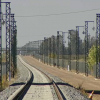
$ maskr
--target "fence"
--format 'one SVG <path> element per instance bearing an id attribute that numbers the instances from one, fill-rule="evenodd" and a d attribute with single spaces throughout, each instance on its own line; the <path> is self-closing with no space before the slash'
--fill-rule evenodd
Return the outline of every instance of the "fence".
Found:
<path id="1" fill-rule="evenodd" d="M 24 53 L 25 54 L 31 54 L 39 60 L 39 59 L 44 63 L 46 63 L 52 66 L 55 66 L 64 68 L 68 68 L 69 65 L 69 71 L 74 71 L 78 74 L 79 73 L 84 73 L 86 76 L 91 75 L 97 78 L 100 78 L 100 55 L 100 35 L 100 14 L 96 14 L 96 33 L 94 37 L 90 37 L 90 33 L 88 33 L 88 23 L 94 23 L 94 21 L 85 21 L 85 26 L 76 26 L 76 30 L 68 30 L 68 32 L 58 31 L 57 30 L 57 34 L 55 37 L 54 35 L 48 38 L 46 37 L 44 37 L 44 40 L 35 41 L 27 43 L 27 44 L 22 47 L 22 51 L 25 50 Z M 88 58 L 89 60 L 89 55 L 90 51 L 93 46 L 95 46 L 95 52 L 94 56 L 95 58 L 95 62 L 93 66 L 91 68 L 93 67 L 92 71 L 90 68 Z M 83 40 L 81 39 L 79 29 L 81 27 L 85 27 L 85 31 L 83 30 L 82 34 L 84 34 L 84 38 Z M 94 26 L 93 29 L 92 27 L 93 31 L 94 31 Z"/>

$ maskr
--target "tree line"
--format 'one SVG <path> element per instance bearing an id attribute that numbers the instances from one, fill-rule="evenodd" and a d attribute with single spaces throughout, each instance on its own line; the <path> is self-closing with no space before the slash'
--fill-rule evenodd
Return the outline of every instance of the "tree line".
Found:
<path id="1" fill-rule="evenodd" d="M 52 36 L 48 38 L 44 39 L 44 40 L 40 45 L 40 54 L 44 54 L 47 55 L 51 53 L 54 54 L 58 54 L 59 53 L 59 55 L 68 55 L 69 54 L 69 50 L 71 55 L 75 55 L 76 53 L 76 42 L 78 42 L 78 44 L 79 48 L 79 55 L 84 55 L 85 53 L 85 46 L 86 38 L 85 36 L 83 41 L 80 37 L 81 36 L 78 36 L 78 40 L 79 41 L 77 41 L 76 34 L 77 36 L 78 34 L 79 33 L 75 31 L 77 30 L 71 30 L 70 34 L 70 38 L 67 38 L 66 42 L 67 41 L 69 40 L 68 45 L 69 46 L 65 46 L 65 44 L 63 40 L 64 37 L 60 34 L 59 36 Z M 87 41 L 88 45 L 88 49 L 90 49 L 94 44 L 95 46 L 96 40 L 96 39 L 93 35 L 92 38 L 89 34 L 88 39 L 88 43 Z M 59 49 L 59 52 L 58 51 Z"/>

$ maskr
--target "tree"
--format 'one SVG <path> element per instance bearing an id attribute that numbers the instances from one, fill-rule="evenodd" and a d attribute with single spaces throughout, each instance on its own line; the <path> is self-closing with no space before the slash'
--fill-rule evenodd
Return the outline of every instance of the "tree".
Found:
<path id="1" fill-rule="evenodd" d="M 68 46 L 69 51 L 70 49 L 70 44 L 71 46 L 71 55 L 75 55 L 76 53 L 76 42 L 77 38 L 76 40 L 76 35 L 78 35 L 78 31 L 77 33 L 76 30 L 71 30 L 70 33 L 70 40 Z M 79 54 L 82 54 L 82 50 L 83 52 L 82 47 L 82 41 L 80 37 L 78 37 L 79 41 L 77 41 L 79 45 Z"/>
<path id="2" fill-rule="evenodd" d="M 92 70 L 94 65 L 96 64 L 96 60 L 98 60 L 96 58 L 100 58 L 99 48 L 98 50 L 94 44 L 89 51 L 88 57 L 88 61 L 87 61 L 90 69 Z M 96 57 L 96 56 L 97 56 L 98 57 Z"/>
<path id="3" fill-rule="evenodd" d="M 45 54 L 46 56 L 49 55 L 57 55 L 58 53 L 58 48 L 59 50 L 59 55 L 62 55 L 63 53 L 62 47 L 64 50 L 66 49 L 64 45 L 62 35 L 59 35 L 59 39 L 57 41 L 57 36 L 51 36 L 51 37 L 44 40 L 40 45 L 40 54 Z M 56 46 L 60 45 L 59 46 L 59 47 Z"/>

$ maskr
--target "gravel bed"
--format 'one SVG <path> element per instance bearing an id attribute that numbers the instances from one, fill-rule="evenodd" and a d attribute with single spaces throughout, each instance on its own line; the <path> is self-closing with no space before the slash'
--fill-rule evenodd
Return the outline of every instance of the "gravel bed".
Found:
<path id="1" fill-rule="evenodd" d="M 78 90 L 73 87 L 72 87 L 68 85 L 66 85 L 66 83 L 59 78 L 50 74 L 42 69 L 35 66 L 32 67 L 35 67 L 40 70 L 47 74 L 49 77 L 53 79 L 55 83 L 59 83 L 60 85 L 58 85 L 59 88 L 62 94 L 63 94 L 64 100 L 91 100 L 89 99 L 85 96 Z M 62 83 L 64 85 L 61 85 Z"/>
<path id="2" fill-rule="evenodd" d="M 19 88 L 24 84 L 26 84 L 24 83 L 28 80 L 29 74 L 29 70 L 21 63 L 19 59 L 17 59 L 18 63 L 17 61 L 17 67 L 19 71 L 18 75 L 18 79 L 11 85 L 7 88 L 1 92 L 0 93 L 0 100 L 7 100 L 10 96 L 11 95 Z"/>
<path id="3" fill-rule="evenodd" d="M 50 83 L 51 81 L 46 77 L 48 76 L 46 76 L 35 68 L 26 63 L 25 65 L 29 68 L 27 69 L 30 69 L 32 71 L 33 75 L 33 80 L 32 84 L 24 96 L 25 97 L 23 97 L 20 99 L 27 100 L 58 100 L 58 98 L 55 91 L 53 87 Z"/>

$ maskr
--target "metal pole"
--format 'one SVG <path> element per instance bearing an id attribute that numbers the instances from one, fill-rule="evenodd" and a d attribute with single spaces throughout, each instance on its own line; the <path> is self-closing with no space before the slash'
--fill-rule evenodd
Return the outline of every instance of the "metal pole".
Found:
<path id="1" fill-rule="evenodd" d="M 44 62 L 45 64 L 45 60 L 46 52 L 46 37 L 44 37 Z"/>
<path id="2" fill-rule="evenodd" d="M 9 81 L 10 79 L 10 11 L 11 13 L 10 9 L 11 11 L 10 7 L 10 3 L 8 1 L 6 4 L 6 81 L 8 77 L 8 71 L 9 73 Z"/>
<path id="3" fill-rule="evenodd" d="M 59 31 L 57 31 L 57 67 L 59 67 Z"/>
<path id="4" fill-rule="evenodd" d="M 15 78 L 14 77 L 14 68 L 13 55 L 13 51 L 14 47 L 13 49 L 14 45 L 13 47 L 14 39 L 13 41 L 14 35 L 14 14 L 11 14 L 11 77 Z"/>
<path id="5" fill-rule="evenodd" d="M 48 66 L 49 64 L 49 37 L 48 40 L 48 44 L 47 42 L 48 48 Z"/>
<path id="6" fill-rule="evenodd" d="M 40 40 L 40 47 L 39 45 L 40 51 L 40 56 L 41 62 L 43 60 L 42 57 L 43 57 L 42 54 L 42 46 L 43 40 Z"/>
<path id="7" fill-rule="evenodd" d="M 79 27 L 76 26 L 76 73 L 79 73 Z"/>
<path id="8" fill-rule="evenodd" d="M 49 63 L 51 66 L 51 37 L 48 39 L 50 39 L 49 44 L 49 50 L 50 48 L 49 57 Z"/>
<path id="9" fill-rule="evenodd" d="M 46 60 L 47 58 L 47 66 L 48 64 L 48 37 L 46 40 L 46 58 L 47 56 Z"/>
<path id="10" fill-rule="evenodd" d="M 62 32 L 62 66 L 64 69 L 64 61 L 65 49 L 65 43 L 64 39 L 65 35 L 65 32 Z"/>
<path id="11" fill-rule="evenodd" d="M 14 61 L 15 65 L 15 72 L 17 68 L 17 30 L 16 21 L 15 23 L 15 40 L 14 38 L 15 44 L 14 43 L 15 47 L 15 51 L 14 49 L 15 53 L 15 63 Z"/>
<path id="12" fill-rule="evenodd" d="M 78 75 L 79 71 L 79 56 L 80 52 L 79 47 L 79 27 L 85 27 L 83 26 L 76 26 L 76 72 Z"/>
<path id="13" fill-rule="evenodd" d="M 97 51 L 96 56 L 96 78 L 100 78 L 100 14 L 96 14 L 96 53 Z"/>
<path id="14" fill-rule="evenodd" d="M 85 21 L 85 75 L 88 76 L 88 65 L 87 61 L 88 53 L 88 21 Z"/>
<path id="15" fill-rule="evenodd" d="M 13 33 L 14 31 L 13 42 L 14 40 L 13 45 L 13 58 L 14 70 L 14 74 L 16 72 L 17 66 L 17 30 L 16 21 L 14 21 L 14 28 Z M 26 45 L 27 47 L 27 44 Z"/>
<path id="16" fill-rule="evenodd" d="M 64 67 L 64 60 L 65 48 L 65 40 L 64 42 L 65 33 L 70 33 L 68 32 L 59 31 L 57 32 L 62 32 L 62 38 L 59 39 L 61 39 L 60 43 L 61 41 L 62 49 L 60 53 L 62 54 L 62 67 Z M 58 49 L 57 50 L 58 52 Z"/>
<path id="17" fill-rule="evenodd" d="M 38 60 L 40 60 L 40 55 L 39 57 L 40 53 L 40 51 L 39 44 L 40 46 L 40 41 L 38 39 Z"/>
<path id="18" fill-rule="evenodd" d="M 44 45 L 44 39 L 42 42 L 42 62 L 44 62 L 44 48 L 43 43 Z"/>
<path id="19" fill-rule="evenodd" d="M 1 4 L 0 2 L 0 78 L 1 88 L 2 86 L 2 15 Z M 0 1 L 1 2 L 1 0 Z"/>
<path id="20" fill-rule="evenodd" d="M 85 21 L 85 75 L 88 76 L 88 66 L 87 59 L 89 51 L 88 40 L 88 22 L 95 22 L 93 21 Z"/>
<path id="21" fill-rule="evenodd" d="M 68 58 L 68 64 L 71 71 L 71 30 L 69 30 L 68 37 L 68 45 L 69 57 L 68 56 L 69 60 Z"/>
<path id="22" fill-rule="evenodd" d="M 53 36 L 53 44 L 52 42 L 53 48 L 53 64 L 55 67 L 55 36 Z"/>

